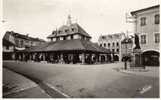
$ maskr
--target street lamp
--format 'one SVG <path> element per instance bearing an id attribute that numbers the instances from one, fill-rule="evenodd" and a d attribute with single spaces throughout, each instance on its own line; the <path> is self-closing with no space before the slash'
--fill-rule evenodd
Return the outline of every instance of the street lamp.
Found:
<path id="1" fill-rule="evenodd" d="M 124 67 L 126 71 L 127 67 L 127 59 L 128 61 L 127 54 L 127 48 L 128 50 L 127 46 L 128 42 L 128 38 L 125 38 L 125 56 L 124 63 L 125 61 Z"/>
<path id="2" fill-rule="evenodd" d="M 124 60 L 124 68 L 126 71 L 127 67 L 128 56 L 128 52 L 127 49 L 128 51 L 128 46 L 129 40 L 128 31 L 126 35 L 126 33 L 124 33 L 124 38 L 122 42 L 124 44 L 125 48 L 124 47 L 125 52 L 123 62 Z"/>

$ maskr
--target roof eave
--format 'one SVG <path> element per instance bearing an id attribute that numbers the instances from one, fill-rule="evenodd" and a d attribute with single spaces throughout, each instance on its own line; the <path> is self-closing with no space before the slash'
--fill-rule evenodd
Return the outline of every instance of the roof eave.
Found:
<path id="1" fill-rule="evenodd" d="M 141 12 L 147 10 L 157 8 L 161 6 L 159 5 L 154 5 L 156 6 L 152 6 L 147 8 L 140 9 L 135 11 L 129 12 L 132 14 L 130 15 L 135 15 L 139 12 Z"/>

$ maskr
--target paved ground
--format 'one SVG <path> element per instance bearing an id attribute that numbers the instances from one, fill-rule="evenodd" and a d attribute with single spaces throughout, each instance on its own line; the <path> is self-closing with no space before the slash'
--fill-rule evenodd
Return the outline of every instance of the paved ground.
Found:
<path id="1" fill-rule="evenodd" d="M 118 98 L 122 97 L 127 98 L 134 97 L 159 97 L 159 77 L 148 76 L 139 74 L 140 75 L 119 72 L 113 69 L 120 67 L 123 67 L 123 63 L 108 64 L 96 65 L 66 65 L 56 64 L 30 63 L 18 62 L 20 63 L 12 62 L 4 62 L 3 65 L 5 67 L 22 74 L 28 77 L 31 77 L 37 81 L 42 82 L 57 89 L 71 97 L 78 97 L 76 98 L 82 97 L 80 98 L 87 97 L 95 98 L 102 97 L 109 97 L 107 98 L 113 97 Z"/>
<path id="2" fill-rule="evenodd" d="M 147 67 L 146 68 L 146 69 L 139 68 L 135 69 L 129 69 L 125 70 L 120 68 L 120 71 L 125 73 L 138 75 L 152 77 L 158 77 L 159 79 L 159 67 L 155 66 L 157 67 L 154 67 L 150 66 L 152 67 L 149 66 Z"/>
<path id="3" fill-rule="evenodd" d="M 45 93 L 43 89 L 40 88 L 37 84 L 30 80 L 26 78 L 19 74 L 13 72 L 5 68 L 3 68 L 3 97 L 6 98 L 23 98 L 27 97 L 31 98 L 29 97 L 33 98 L 31 97 L 40 98 L 44 98 L 51 97 Z"/>

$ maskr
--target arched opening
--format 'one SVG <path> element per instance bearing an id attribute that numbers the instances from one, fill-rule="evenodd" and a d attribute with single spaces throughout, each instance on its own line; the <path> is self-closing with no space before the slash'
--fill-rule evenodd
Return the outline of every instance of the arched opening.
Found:
<path id="1" fill-rule="evenodd" d="M 101 57 L 101 62 L 105 62 L 105 56 L 103 54 Z"/>
<path id="2" fill-rule="evenodd" d="M 119 56 L 118 55 L 114 55 L 114 59 L 113 57 L 114 61 L 119 61 Z"/>
<path id="3" fill-rule="evenodd" d="M 160 56 L 159 52 L 155 51 L 151 51 L 153 50 L 149 51 L 143 52 L 142 57 L 142 61 L 143 65 L 148 66 L 159 66 L 159 56 Z"/>
<path id="4" fill-rule="evenodd" d="M 111 55 L 107 55 L 107 62 L 111 62 Z"/>

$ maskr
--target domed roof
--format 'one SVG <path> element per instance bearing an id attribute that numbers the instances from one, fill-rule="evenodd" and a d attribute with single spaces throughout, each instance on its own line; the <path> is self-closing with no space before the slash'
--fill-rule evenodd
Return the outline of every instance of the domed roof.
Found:
<path id="1" fill-rule="evenodd" d="M 59 29 L 58 27 L 58 30 L 54 30 L 56 31 L 56 34 L 52 34 L 47 37 L 48 38 L 58 37 L 61 36 L 65 36 L 73 34 L 80 34 L 86 37 L 91 38 L 91 36 L 77 23 L 72 23 L 71 17 L 69 14 L 68 17 L 66 25 L 62 25 Z"/>
<path id="2" fill-rule="evenodd" d="M 57 32 L 54 32 L 58 34 L 53 34 L 48 36 L 48 38 L 54 37 L 63 36 L 74 34 L 78 33 L 87 37 L 90 37 L 91 39 L 91 36 L 77 23 L 73 23 L 73 24 L 68 25 L 70 26 L 64 25 L 63 25 L 57 30 L 55 31 Z"/>

